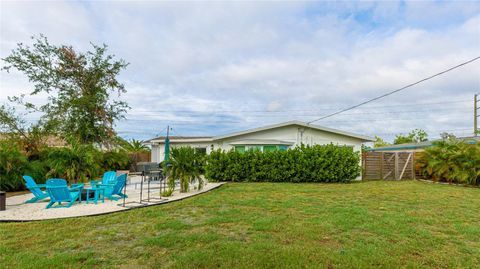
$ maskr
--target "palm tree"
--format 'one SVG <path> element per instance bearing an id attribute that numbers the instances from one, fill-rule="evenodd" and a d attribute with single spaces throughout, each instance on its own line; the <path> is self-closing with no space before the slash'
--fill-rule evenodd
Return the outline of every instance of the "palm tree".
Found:
<path id="1" fill-rule="evenodd" d="M 130 153 L 137 153 L 148 152 L 149 150 L 149 149 L 145 144 L 144 146 L 143 141 L 138 140 L 134 139 L 129 140 L 131 141 L 125 141 L 125 143 L 122 147 Z"/>
<path id="2" fill-rule="evenodd" d="M 134 165 L 138 162 L 139 156 L 142 153 L 149 152 L 150 150 L 147 146 L 143 144 L 143 141 L 134 139 L 132 139 L 129 141 L 125 140 L 121 138 L 118 138 L 118 143 L 122 148 L 128 152 L 131 158 L 132 165 Z"/>
<path id="3" fill-rule="evenodd" d="M 198 180 L 198 189 L 202 189 L 204 182 L 200 175 L 202 174 L 203 170 L 204 156 L 201 154 L 195 151 L 195 149 L 191 147 L 183 147 L 179 148 L 173 148 L 171 153 L 171 157 L 168 168 L 169 176 L 169 187 L 172 189 L 175 185 L 175 180 L 180 180 L 180 192 L 188 192 L 190 184 Z"/>
<path id="4" fill-rule="evenodd" d="M 419 161 L 419 164 L 427 178 L 431 178 L 435 181 L 446 181 L 450 183 L 472 184 L 474 185 L 479 183 L 480 175 L 480 144 L 468 144 L 463 141 L 460 141 L 451 139 L 435 143 L 435 146 L 426 149 Z"/>

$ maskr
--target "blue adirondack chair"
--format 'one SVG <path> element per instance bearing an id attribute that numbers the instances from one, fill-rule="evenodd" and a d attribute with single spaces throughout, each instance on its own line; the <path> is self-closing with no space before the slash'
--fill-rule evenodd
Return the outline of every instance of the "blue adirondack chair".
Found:
<path id="1" fill-rule="evenodd" d="M 114 171 L 108 171 L 104 173 L 102 179 L 100 180 L 92 180 L 90 181 L 90 185 L 93 187 L 91 188 L 100 187 L 100 185 L 107 185 L 114 184 L 116 180 L 116 172 Z M 111 195 L 111 188 L 105 190 L 105 195 Z"/>
<path id="2" fill-rule="evenodd" d="M 66 180 L 62 179 L 55 178 L 47 180 L 46 185 L 46 190 L 50 197 L 50 203 L 46 206 L 47 210 L 49 208 L 65 207 L 68 208 L 76 201 L 81 202 L 81 193 L 83 188 L 83 184 L 76 184 L 70 188 L 68 186 Z M 67 202 L 67 205 L 62 205 L 62 202 Z M 54 206 L 55 203 L 58 203 L 58 205 Z"/>
<path id="3" fill-rule="evenodd" d="M 24 203 L 34 203 L 41 200 L 45 199 L 49 197 L 48 193 L 42 191 L 41 188 L 46 188 L 46 184 L 37 184 L 34 179 L 30 176 L 24 174 L 23 178 L 25 182 L 27 189 L 35 196 Z"/>
<path id="4" fill-rule="evenodd" d="M 119 176 L 118 176 L 114 182 L 115 183 L 109 184 L 100 184 L 96 186 L 104 187 L 105 189 L 105 197 L 106 197 L 111 200 L 118 200 L 121 198 L 128 198 L 128 196 L 122 193 L 123 189 L 126 184 L 128 174 L 123 174 Z"/>

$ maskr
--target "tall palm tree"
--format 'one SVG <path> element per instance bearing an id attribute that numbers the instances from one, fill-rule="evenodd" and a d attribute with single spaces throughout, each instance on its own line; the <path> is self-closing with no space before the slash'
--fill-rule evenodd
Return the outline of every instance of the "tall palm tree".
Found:
<path id="1" fill-rule="evenodd" d="M 137 153 L 148 152 L 149 150 L 149 149 L 145 144 L 144 146 L 143 141 L 134 139 L 129 140 L 131 141 L 125 141 L 125 143 L 122 147 L 130 153 Z"/>
<path id="2" fill-rule="evenodd" d="M 151 150 L 147 146 L 143 144 L 143 141 L 134 139 L 132 139 L 128 141 L 119 137 L 117 143 L 125 150 L 129 153 L 130 159 L 132 163 L 132 165 L 136 165 L 137 161 L 138 163 L 139 155 L 142 153 L 148 152 Z"/>

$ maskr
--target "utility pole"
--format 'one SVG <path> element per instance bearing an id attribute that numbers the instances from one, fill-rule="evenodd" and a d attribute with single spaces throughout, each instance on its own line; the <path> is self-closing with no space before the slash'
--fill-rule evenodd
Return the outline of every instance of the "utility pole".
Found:
<path id="1" fill-rule="evenodd" d="M 479 129 L 478 128 L 478 119 L 479 115 L 478 110 L 479 109 L 478 105 L 479 99 L 478 101 L 478 96 L 480 95 L 476 94 L 474 96 L 474 136 L 478 136 Z"/>

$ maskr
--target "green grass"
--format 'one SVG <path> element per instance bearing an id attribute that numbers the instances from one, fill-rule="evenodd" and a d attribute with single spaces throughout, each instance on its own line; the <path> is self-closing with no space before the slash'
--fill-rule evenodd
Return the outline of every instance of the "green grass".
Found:
<path id="1" fill-rule="evenodd" d="M 371 182 L 348 184 L 288 184 L 248 183 L 228 184 L 212 192 L 179 202 L 102 216 L 26 223 L 0 223 L 0 267 L 15 268 L 142 268 L 158 267 L 173 268 L 420 268 L 476 268 L 480 262 L 480 189 L 405 181 L 401 182 Z"/>

